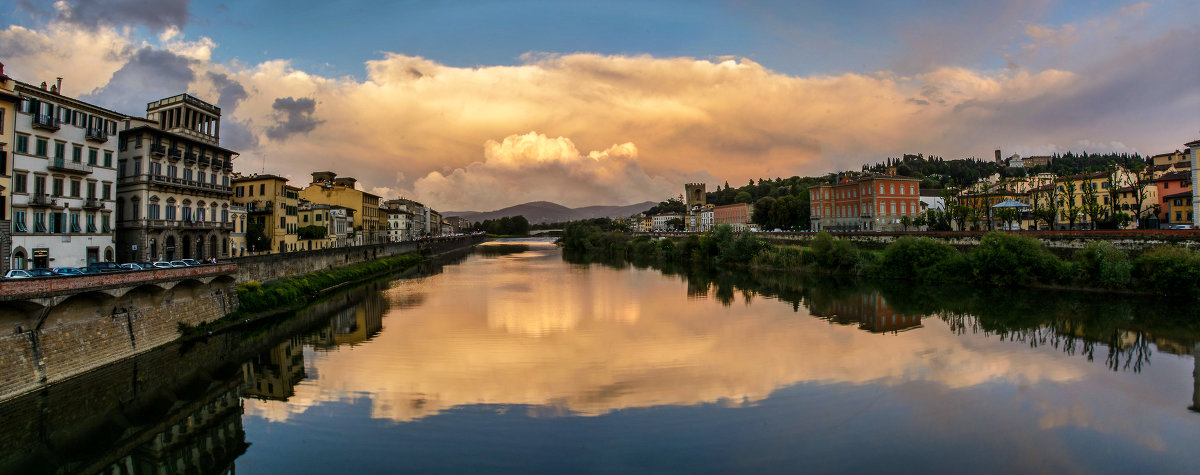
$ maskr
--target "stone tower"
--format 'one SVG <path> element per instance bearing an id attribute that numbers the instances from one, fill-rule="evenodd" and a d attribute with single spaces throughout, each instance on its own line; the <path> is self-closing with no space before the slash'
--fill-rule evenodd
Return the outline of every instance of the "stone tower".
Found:
<path id="1" fill-rule="evenodd" d="M 689 209 L 697 205 L 702 206 L 706 204 L 706 184 L 702 183 L 687 183 L 685 186 L 685 192 L 684 194 L 686 207 Z"/>

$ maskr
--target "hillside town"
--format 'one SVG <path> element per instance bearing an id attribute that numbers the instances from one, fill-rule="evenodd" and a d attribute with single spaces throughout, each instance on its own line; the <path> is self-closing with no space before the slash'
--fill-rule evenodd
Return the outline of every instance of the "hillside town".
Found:
<path id="1" fill-rule="evenodd" d="M 148 102 L 144 117 L 129 115 L 61 94 L 62 78 L 53 83 L 30 84 L 8 77 L 0 64 L 0 275 L 12 270 L 86 267 L 100 262 L 147 263 L 188 260 L 202 262 L 248 255 L 303 251 L 429 238 L 456 232 L 452 223 L 426 204 L 403 198 L 389 199 L 360 189 L 356 179 L 330 171 L 313 171 L 308 183 L 297 183 L 276 174 L 239 172 L 236 163 L 240 153 L 221 146 L 221 108 L 187 93 Z"/>
<path id="2" fill-rule="evenodd" d="M 716 204 L 709 202 L 721 194 L 707 192 L 705 183 L 686 183 L 681 197 L 662 203 L 664 208 L 627 217 L 626 225 L 635 232 L 685 231 L 705 232 L 720 224 L 729 224 L 737 231 L 938 231 L 1152 229 L 1195 229 L 1200 202 L 1193 184 L 1197 179 L 1197 156 L 1200 146 L 1200 140 L 1185 143 L 1185 150 L 1127 159 L 1125 164 L 1110 162 L 1096 170 L 1079 173 L 1054 173 L 1046 171 L 1054 164 L 1055 156 L 1003 157 L 1000 150 L 995 150 L 995 168 L 1005 173 L 992 173 L 964 186 L 926 187 L 935 177 L 919 177 L 901 173 L 898 165 L 866 167 L 860 172 L 841 172 L 822 178 L 775 179 L 758 197 L 744 190 L 763 190 L 765 179 L 736 190 L 735 203 Z"/>

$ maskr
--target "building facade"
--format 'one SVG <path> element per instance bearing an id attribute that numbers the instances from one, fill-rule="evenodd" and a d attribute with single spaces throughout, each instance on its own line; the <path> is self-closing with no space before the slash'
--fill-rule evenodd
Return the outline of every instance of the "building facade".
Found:
<path id="1" fill-rule="evenodd" d="M 20 98 L 12 127 L 11 191 L 10 195 L 12 240 L 10 268 L 76 267 L 99 261 L 116 260 L 116 247 L 112 225 L 115 207 L 114 192 L 118 177 L 115 158 L 118 126 L 127 116 L 59 94 L 61 86 L 41 87 L 14 81 L 12 92 Z"/>
<path id="2" fill-rule="evenodd" d="M 1189 150 L 1191 174 L 1192 183 L 1196 183 L 1200 178 L 1200 162 L 1198 162 L 1198 153 L 1200 153 L 1200 139 L 1186 144 Z M 1200 216 L 1200 197 L 1197 192 L 1200 188 L 1194 186 L 1192 189 L 1193 216 Z"/>
<path id="3" fill-rule="evenodd" d="M 247 244 L 252 254 L 292 252 L 298 250 L 297 242 L 298 216 L 298 189 L 287 184 L 288 179 L 275 175 L 265 174 L 234 178 L 233 183 L 234 193 L 233 202 L 246 206 L 247 219 Z M 264 236 L 265 240 L 257 242 L 258 232 Z"/>
<path id="4" fill-rule="evenodd" d="M 147 104 L 146 119 L 130 119 L 119 137 L 118 176 L 116 210 L 118 257 L 121 261 L 151 261 L 190 258 L 200 260 L 230 256 L 232 190 L 231 185 L 232 162 L 238 153 L 219 146 L 220 108 L 188 94 L 181 94 Z"/>
<path id="5" fill-rule="evenodd" d="M 21 100 L 15 91 L 15 81 L 4 74 L 3 64 L 0 64 L 0 276 L 10 270 L 12 245 L 11 198 L 13 156 L 10 143 L 14 134 L 17 111 Z"/>
<path id="6" fill-rule="evenodd" d="M 732 226 L 735 231 L 745 231 L 750 229 L 750 220 L 753 210 L 752 204 L 744 203 L 730 204 L 732 205 L 717 206 L 713 208 L 713 218 L 714 226 L 724 224 L 728 224 Z"/>
<path id="7" fill-rule="evenodd" d="M 899 231 L 904 229 L 902 221 L 905 216 L 913 218 L 920 213 L 920 202 L 919 179 L 890 175 L 868 175 L 856 178 L 846 177 L 835 184 L 822 184 L 810 188 L 811 212 L 811 230 L 816 231 L 828 230 L 851 231 Z"/>
<path id="8" fill-rule="evenodd" d="M 355 189 L 356 179 L 349 177 L 337 177 L 336 172 L 312 172 L 312 182 L 300 191 L 299 197 L 311 202 L 345 207 L 353 210 L 354 230 L 358 244 L 370 244 L 386 241 L 386 217 L 380 210 L 380 197 L 367 192 Z"/>

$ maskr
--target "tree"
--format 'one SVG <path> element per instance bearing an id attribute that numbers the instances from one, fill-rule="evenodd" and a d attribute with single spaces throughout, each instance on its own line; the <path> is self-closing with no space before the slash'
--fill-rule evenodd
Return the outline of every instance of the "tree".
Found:
<path id="1" fill-rule="evenodd" d="M 753 199 L 751 194 L 746 191 L 738 191 L 733 200 L 735 204 L 736 203 L 749 203 Z"/>
<path id="2" fill-rule="evenodd" d="M 264 233 L 261 224 L 251 222 L 247 224 L 246 231 L 246 239 L 247 245 L 253 252 L 270 251 L 270 244 L 267 237 Z"/>
<path id="3" fill-rule="evenodd" d="M 300 239 L 308 240 L 311 239 L 321 239 L 325 237 L 327 233 L 327 227 L 320 225 L 309 225 L 297 229 L 297 234 Z"/>
<path id="4" fill-rule="evenodd" d="M 908 228 L 914 224 L 913 218 L 908 215 L 905 215 L 900 218 L 900 222 L 903 231 L 907 231 Z"/>
<path id="5" fill-rule="evenodd" d="M 755 202 L 751 220 L 754 223 L 760 225 L 760 229 L 768 230 L 779 226 L 773 222 L 771 214 L 772 210 L 776 203 L 776 199 L 768 196 L 761 198 Z"/>
<path id="6" fill-rule="evenodd" d="M 1012 221 L 1017 221 L 1020 217 L 1020 213 L 1017 208 L 1003 208 L 996 211 L 995 215 L 999 220 L 1005 224 L 1006 229 L 1012 229 Z"/>
<path id="7" fill-rule="evenodd" d="M 676 217 L 667 220 L 666 225 L 669 230 L 683 230 L 685 225 L 683 218 Z"/>
<path id="8" fill-rule="evenodd" d="M 803 202 L 799 197 L 792 195 L 785 195 L 774 202 L 770 212 L 770 218 L 773 224 L 773 228 L 779 228 L 788 230 L 792 230 L 801 227 L 802 222 L 807 222 L 801 220 L 808 208 L 808 204 Z"/>

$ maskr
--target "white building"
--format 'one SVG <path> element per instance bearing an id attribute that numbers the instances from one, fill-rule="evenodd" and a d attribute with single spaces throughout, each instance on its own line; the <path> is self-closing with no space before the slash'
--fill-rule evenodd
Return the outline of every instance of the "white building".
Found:
<path id="1" fill-rule="evenodd" d="M 412 212 L 402 209 L 390 209 L 384 208 L 383 212 L 386 214 L 388 223 L 387 234 L 389 242 L 399 242 L 412 240 L 414 219 Z"/>
<path id="2" fill-rule="evenodd" d="M 352 244 L 350 233 L 353 228 L 352 224 L 353 222 L 352 209 L 334 205 L 329 209 L 329 216 L 333 223 L 333 231 L 336 237 L 336 247 L 345 247 Z"/>
<path id="3" fill-rule="evenodd" d="M 673 219 L 678 219 L 682 220 L 686 217 L 680 213 L 665 213 L 652 216 L 652 229 L 655 231 L 680 230 L 678 229 L 669 229 L 671 226 L 667 223 Z"/>
<path id="4" fill-rule="evenodd" d="M 247 210 L 245 206 L 240 204 L 231 204 L 229 208 L 230 221 L 232 224 L 229 237 L 229 257 L 235 257 L 247 255 L 246 238 Z"/>
<path id="5" fill-rule="evenodd" d="M 125 115 L 61 95 L 59 86 L 39 87 L 17 81 L 13 90 L 20 98 L 13 134 L 13 156 L 11 198 L 13 228 L 11 262 L 13 268 L 84 266 L 91 262 L 116 260 L 112 221 L 117 178 L 116 157 L 118 124 L 126 119 Z"/>

